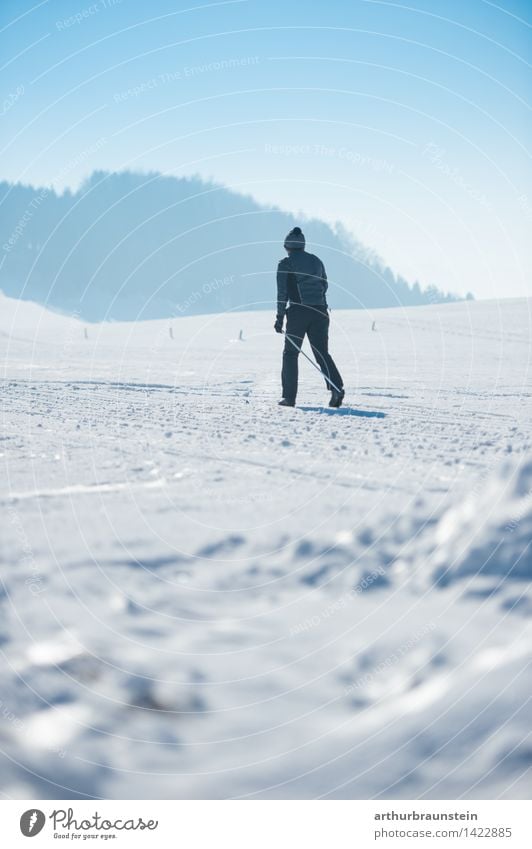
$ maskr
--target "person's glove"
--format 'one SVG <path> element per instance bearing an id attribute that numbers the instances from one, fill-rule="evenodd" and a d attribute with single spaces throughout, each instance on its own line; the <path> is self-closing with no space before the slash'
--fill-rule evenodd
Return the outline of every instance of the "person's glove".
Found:
<path id="1" fill-rule="evenodd" d="M 283 317 L 281 317 L 277 316 L 274 326 L 275 331 L 278 333 L 283 333 L 283 321 L 284 321 Z"/>

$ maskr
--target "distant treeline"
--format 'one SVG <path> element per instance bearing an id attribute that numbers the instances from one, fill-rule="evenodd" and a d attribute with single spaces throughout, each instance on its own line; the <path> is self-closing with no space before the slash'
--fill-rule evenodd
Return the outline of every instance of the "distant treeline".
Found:
<path id="1" fill-rule="evenodd" d="M 329 302 L 333 308 L 369 308 L 441 303 L 458 299 L 433 287 L 425 289 L 394 274 L 339 225 L 331 226 L 317 219 L 301 220 L 274 207 L 263 207 L 249 197 L 196 177 L 176 178 L 152 174 L 96 172 L 74 193 L 0 182 L 0 289 L 10 296 L 33 300 L 59 310 L 77 314 L 85 320 L 155 318 L 232 310 L 275 309 L 275 268 L 284 253 L 282 245 L 285 234 L 297 223 L 304 229 L 309 250 L 318 253 L 325 262 L 330 283 Z"/>

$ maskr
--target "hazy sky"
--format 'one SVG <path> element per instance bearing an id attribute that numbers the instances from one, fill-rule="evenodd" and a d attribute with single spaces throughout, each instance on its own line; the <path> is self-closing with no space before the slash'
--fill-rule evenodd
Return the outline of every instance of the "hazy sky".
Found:
<path id="1" fill-rule="evenodd" d="M 142 169 L 180 175 L 198 173 L 282 208 L 341 222 L 406 278 L 481 297 L 532 295 L 532 214 L 531 123 L 532 0 L 408 0 L 404 3 L 375 0 L 315 2 L 254 0 L 214 3 L 126 0 L 44 0 L 1 0 L 0 9 L 2 84 L 0 178 L 56 187 L 75 186 L 94 169 Z"/>

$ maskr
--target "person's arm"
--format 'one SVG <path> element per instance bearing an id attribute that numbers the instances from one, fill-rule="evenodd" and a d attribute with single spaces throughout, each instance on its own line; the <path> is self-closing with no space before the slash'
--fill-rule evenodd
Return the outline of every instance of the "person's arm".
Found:
<path id="1" fill-rule="evenodd" d="M 289 272 L 285 260 L 281 260 L 278 265 L 277 272 L 277 310 L 275 328 L 278 332 L 282 332 L 282 327 L 287 306 L 288 298 L 288 274 Z"/>
<path id="2" fill-rule="evenodd" d="M 323 262 L 321 262 L 322 272 L 322 277 L 324 289 L 324 294 L 327 292 L 328 288 L 328 282 L 326 273 L 325 268 Z"/>

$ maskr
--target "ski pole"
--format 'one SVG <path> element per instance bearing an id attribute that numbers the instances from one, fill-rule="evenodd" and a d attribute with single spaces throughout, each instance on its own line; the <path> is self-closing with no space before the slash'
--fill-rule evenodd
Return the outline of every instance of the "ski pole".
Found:
<path id="1" fill-rule="evenodd" d="M 313 361 L 293 340 L 285 331 L 282 331 L 285 336 L 290 342 L 310 363 L 314 367 L 323 375 L 330 386 L 334 389 L 341 395 L 341 390 L 336 386 L 328 376 L 324 375 L 320 368 Z"/>

